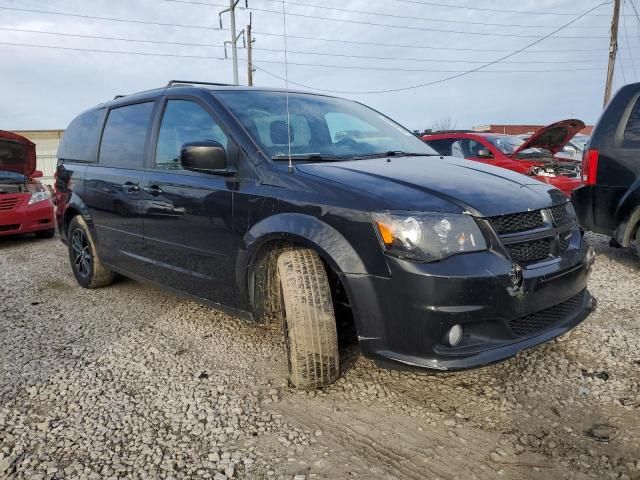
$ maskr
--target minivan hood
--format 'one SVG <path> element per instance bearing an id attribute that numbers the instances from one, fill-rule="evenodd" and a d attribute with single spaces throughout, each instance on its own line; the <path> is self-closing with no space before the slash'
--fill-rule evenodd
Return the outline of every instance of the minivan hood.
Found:
<path id="1" fill-rule="evenodd" d="M 354 190 L 358 190 L 382 199 L 381 209 L 424 211 L 461 212 L 467 211 L 477 216 L 487 217 L 538 209 L 566 202 L 566 198 L 561 191 L 547 184 L 509 170 L 475 162 L 471 162 L 450 157 L 394 157 L 390 159 L 384 158 L 327 163 L 305 164 L 297 165 L 297 169 L 305 173 L 336 182 Z"/>
<path id="2" fill-rule="evenodd" d="M 0 170 L 9 171 L 22 174 L 26 177 L 30 177 L 34 172 L 36 168 L 36 151 L 35 144 L 26 138 L 11 132 L 0 130 Z"/>
<path id="3" fill-rule="evenodd" d="M 585 128 L 585 124 L 581 120 L 575 119 L 569 119 L 560 121 L 539 129 L 515 151 L 511 154 L 511 158 L 517 158 L 519 153 L 525 150 L 533 148 L 539 148 L 548 150 L 554 155 L 563 149 L 564 146 L 578 133 Z"/>

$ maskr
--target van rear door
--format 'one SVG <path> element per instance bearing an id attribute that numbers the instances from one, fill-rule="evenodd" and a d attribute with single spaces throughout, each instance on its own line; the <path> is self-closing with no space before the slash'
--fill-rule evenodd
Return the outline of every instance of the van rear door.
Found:
<path id="1" fill-rule="evenodd" d="M 146 101 L 113 108 L 109 111 L 101 140 L 97 165 L 89 165 L 86 171 L 83 198 L 95 226 L 100 252 L 105 262 L 134 274 L 142 274 L 144 263 L 140 260 L 144 246 L 142 218 L 145 214 L 151 199 L 139 186 L 145 164 L 150 126 L 155 106 L 155 101 Z"/>

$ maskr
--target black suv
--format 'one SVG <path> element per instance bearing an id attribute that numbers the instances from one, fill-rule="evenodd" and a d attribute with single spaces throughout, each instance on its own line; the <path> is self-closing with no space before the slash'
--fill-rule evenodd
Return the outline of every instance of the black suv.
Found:
<path id="1" fill-rule="evenodd" d="M 583 156 L 583 180 L 586 185 L 573 192 L 574 203 L 582 226 L 586 229 L 613 237 L 614 243 L 627 248 L 634 239 L 640 252 L 640 82 L 622 87 L 607 106 L 593 131 Z"/>
<path id="2" fill-rule="evenodd" d="M 283 323 L 292 385 L 304 388 L 326 386 L 339 376 L 338 334 L 345 317 L 353 318 L 361 351 L 386 366 L 451 370 L 475 367 L 502 360 L 568 331 L 586 318 L 596 303 L 585 287 L 594 255 L 582 239 L 571 204 L 559 190 L 508 170 L 440 156 L 404 127 L 362 104 L 328 96 L 276 90 L 171 82 L 166 88 L 120 97 L 81 114 L 70 124 L 60 147 L 57 174 L 58 224 L 77 281 L 88 289 L 108 285 L 117 273 L 159 285 L 174 292 L 257 321 L 278 320 Z"/>

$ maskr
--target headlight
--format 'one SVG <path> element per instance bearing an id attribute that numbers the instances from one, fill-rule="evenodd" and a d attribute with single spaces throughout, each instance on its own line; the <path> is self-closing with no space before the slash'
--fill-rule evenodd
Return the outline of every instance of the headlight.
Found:
<path id="1" fill-rule="evenodd" d="M 48 200 L 50 199 L 50 195 L 48 191 L 46 190 L 41 190 L 43 191 L 39 191 L 33 192 L 31 193 L 31 197 L 28 204 L 31 205 L 39 202 Z"/>
<path id="2" fill-rule="evenodd" d="M 381 212 L 371 214 L 381 243 L 385 252 L 398 257 L 426 261 L 435 261 L 455 254 L 479 251 L 487 249 L 486 241 L 474 219 L 470 215 L 458 214 Z"/>

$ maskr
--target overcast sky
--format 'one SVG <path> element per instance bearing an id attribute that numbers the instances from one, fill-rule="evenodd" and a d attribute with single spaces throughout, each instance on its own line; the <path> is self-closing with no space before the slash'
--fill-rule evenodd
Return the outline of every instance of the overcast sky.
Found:
<path id="1" fill-rule="evenodd" d="M 289 80 L 324 90 L 357 92 L 396 89 L 435 81 L 497 59 L 529 44 L 576 18 L 602 0 L 519 0 L 432 0 L 436 4 L 487 9 L 572 14 L 568 15 L 510 13 L 419 4 L 428 0 L 287 0 Z M 459 129 L 489 123 L 548 123 L 572 116 L 593 124 L 601 110 L 607 60 L 611 5 L 604 5 L 568 28 L 500 64 L 472 74 L 435 85 L 392 93 L 339 95 L 368 103 L 412 129 L 428 128 L 443 117 L 451 117 Z M 170 79 L 181 79 L 232 82 L 231 60 L 89 52 L 0 44 L 3 61 L 0 65 L 0 130 L 65 128 L 76 113 L 113 97 L 163 85 Z M 218 7 L 161 0 L 0 0 L 0 7 L 43 10 L 95 16 L 204 27 L 198 28 L 130 23 L 0 9 L 0 42 L 97 50 L 224 58 L 223 42 L 229 39 L 229 30 L 219 30 Z M 283 78 L 283 16 L 264 10 L 282 11 L 280 0 L 249 0 L 256 40 L 254 58 L 257 67 Z M 638 80 L 632 59 L 640 46 L 640 26 L 627 0 L 620 28 L 620 49 L 614 87 Z M 259 70 L 255 75 L 255 85 L 281 87 L 284 82 Z M 89 38 L 85 36 L 115 37 L 160 42 L 210 44 L 215 46 L 176 45 Z M 240 49 L 240 82 L 246 84 L 246 50 Z M 243 9 L 236 14 L 239 29 L 248 24 L 249 12 Z M 29 31 L 53 32 L 81 35 L 86 37 L 60 36 Z M 379 27 L 368 23 L 393 24 L 410 28 Z M 403 47 L 347 43 L 343 41 L 399 45 Z M 196 0 L 222 5 L 228 0 Z M 229 29 L 229 14 L 223 16 L 223 26 Z M 310 18 L 319 16 L 362 23 Z M 339 8 L 343 11 L 315 8 L 309 5 Z M 353 58 L 348 56 L 381 57 L 390 59 Z M 358 10 L 375 14 L 347 12 L 343 10 Z"/>

